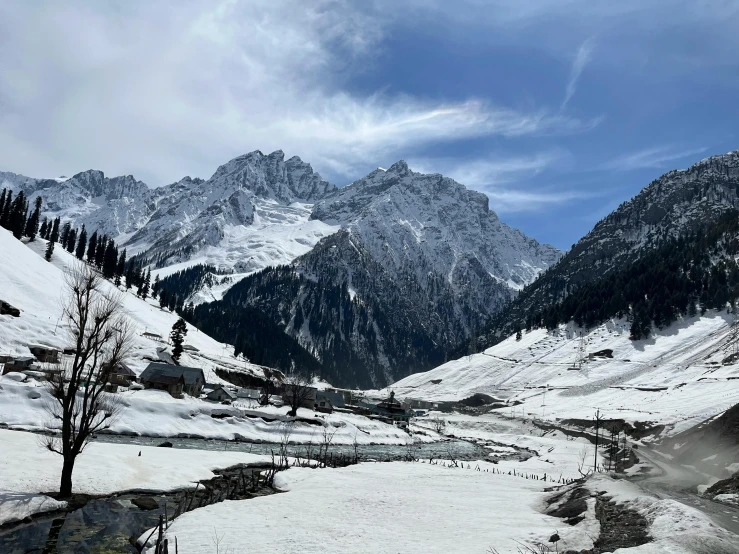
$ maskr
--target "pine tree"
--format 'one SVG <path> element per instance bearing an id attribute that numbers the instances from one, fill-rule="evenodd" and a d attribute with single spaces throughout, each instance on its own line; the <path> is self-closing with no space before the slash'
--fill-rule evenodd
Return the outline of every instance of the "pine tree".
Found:
<path id="1" fill-rule="evenodd" d="M 42 238 L 46 239 L 47 232 L 48 222 L 47 218 L 45 217 L 41 225 L 39 233 Z"/>
<path id="2" fill-rule="evenodd" d="M 117 267 L 118 257 L 118 252 L 114 242 L 111 238 L 108 242 L 105 250 L 102 269 L 104 277 L 111 279 L 115 276 Z"/>
<path id="3" fill-rule="evenodd" d="M 115 278 L 114 282 L 116 286 L 121 286 L 121 280 L 124 274 L 126 265 L 126 249 L 122 249 L 124 250 L 121 252 L 116 265 Z"/>
<path id="4" fill-rule="evenodd" d="M 89 240 L 86 257 L 87 257 L 87 262 L 94 265 L 95 259 L 95 255 L 97 248 L 97 233 L 98 232 L 94 231 Z"/>
<path id="5" fill-rule="evenodd" d="M 8 194 L 6 196 L 4 205 L 0 207 L 0 225 L 4 228 L 9 229 L 10 225 L 10 219 L 12 200 L 13 195 L 12 190 L 8 190 Z"/>
<path id="6" fill-rule="evenodd" d="M 60 219 L 57 217 L 54 221 L 51 232 L 45 255 L 46 260 L 50 262 L 53 252 L 55 243 L 59 237 L 59 231 Z"/>
<path id="7" fill-rule="evenodd" d="M 8 229 L 12 232 L 15 238 L 21 239 L 25 230 L 26 220 L 26 204 L 24 192 L 21 191 L 12 203 Z"/>
<path id="8" fill-rule="evenodd" d="M 101 239 L 100 237 L 98 240 L 94 257 L 94 262 L 98 269 L 102 269 L 103 264 L 107 245 L 108 239 L 107 235 L 103 235 Z"/>
<path id="9" fill-rule="evenodd" d="M 128 261 L 127 268 L 125 276 L 126 280 L 126 290 L 130 289 L 134 284 L 135 275 L 134 274 L 134 268 L 133 261 Z"/>
<path id="10" fill-rule="evenodd" d="M 522 332 L 520 326 L 516 326 L 516 334 L 515 339 L 516 341 L 520 341 L 522 338 Z"/>
<path id="11" fill-rule="evenodd" d="M 150 291 L 150 270 L 141 278 L 141 282 L 137 293 L 141 298 L 145 300 L 148 296 Z"/>
<path id="12" fill-rule="evenodd" d="M 66 250 L 71 253 L 74 253 L 76 244 L 77 237 L 77 233 L 76 229 L 72 228 L 69 232 L 67 238 Z"/>
<path id="13" fill-rule="evenodd" d="M 40 211 L 42 203 L 42 199 L 38 195 L 35 201 L 35 205 L 34 210 L 29 218 L 28 218 L 25 231 L 25 235 L 29 237 L 30 241 L 34 241 L 38 232 L 39 227 L 40 215 Z"/>
<path id="14" fill-rule="evenodd" d="M 168 301 L 167 292 L 165 289 L 161 289 L 159 293 L 159 300 L 160 308 L 165 309 L 168 305 Z"/>
<path id="15" fill-rule="evenodd" d="M 184 341 L 184 338 L 187 333 L 187 325 L 183 318 L 179 318 L 172 328 L 170 335 L 170 339 L 173 344 L 173 349 L 172 356 L 173 360 L 179 364 L 179 362 L 183 349 L 182 345 Z"/>
<path id="16" fill-rule="evenodd" d="M 84 260 L 85 251 L 87 244 L 87 233 L 84 224 L 83 224 L 80 232 L 77 244 L 75 253 L 76 257 L 80 260 Z"/>
<path id="17" fill-rule="evenodd" d="M 159 291 L 160 282 L 160 278 L 158 274 L 157 274 L 155 278 L 154 283 L 152 287 L 152 290 L 151 295 L 155 300 Z"/>
<path id="18" fill-rule="evenodd" d="M 5 188 L 3 188 L 1 193 L 0 194 L 0 218 L 1 218 L 3 210 L 5 204 L 5 200 L 6 196 L 9 191 Z"/>
<path id="19" fill-rule="evenodd" d="M 68 236 L 71 229 L 71 222 L 66 222 L 62 227 L 59 241 L 63 248 L 67 249 L 68 240 Z"/>

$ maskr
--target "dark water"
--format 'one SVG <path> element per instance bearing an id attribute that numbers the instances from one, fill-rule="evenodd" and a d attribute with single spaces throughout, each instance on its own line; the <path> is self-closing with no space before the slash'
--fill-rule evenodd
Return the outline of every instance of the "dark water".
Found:
<path id="1" fill-rule="evenodd" d="M 168 515 L 174 513 L 181 493 L 151 496 L 157 501 L 159 509 L 144 512 L 132 504 L 130 500 L 138 495 L 124 495 L 92 500 L 83 507 L 72 512 L 36 519 L 29 523 L 0 531 L 0 554 L 105 554 L 134 553 L 138 551 L 129 541 L 130 537 L 138 538 L 145 530 L 155 527 L 166 507 Z M 454 440 L 446 442 L 414 445 L 410 447 L 386 445 L 365 445 L 357 447 L 360 460 L 394 461 L 407 459 L 411 456 L 415 458 L 454 458 L 458 460 L 474 460 L 485 459 L 489 452 L 480 446 L 463 441 Z M 155 446 L 167 440 L 176 448 L 218 451 L 238 451 L 269 455 L 273 449 L 276 453 L 280 445 L 268 443 L 253 443 L 195 439 L 170 439 L 101 435 L 96 440 L 115 443 Z M 331 445 L 331 452 L 337 455 L 354 455 L 353 446 Z M 291 456 L 307 457 L 306 446 L 292 444 L 289 448 Z M 313 446 L 313 455 L 317 454 L 318 446 Z"/>
<path id="2" fill-rule="evenodd" d="M 68 513 L 63 513 L 54 517 L 35 520 L 31 523 L 0 532 L 0 550 L 1 554 L 92 553 L 134 553 L 138 551 L 129 541 L 129 537 L 133 535 L 137 538 L 147 529 L 157 525 L 165 504 L 169 513 L 173 512 L 177 503 L 163 496 L 153 498 L 158 501 L 159 509 L 148 511 L 141 510 L 129 502 L 135 495 L 123 495 L 118 497 L 91 500 L 83 507 Z"/>
<path id="3" fill-rule="evenodd" d="M 409 454 L 417 458 L 449 458 L 450 450 L 458 460 L 468 461 L 486 459 L 489 453 L 485 448 L 469 442 L 457 440 L 443 442 L 415 444 L 410 447 L 394 445 L 359 445 L 357 450 L 361 461 L 399 461 L 408 459 Z M 220 451 L 234 451 L 268 455 L 273 451 L 277 454 L 280 445 L 272 443 L 256 443 L 185 438 L 168 438 L 135 437 L 116 435 L 99 435 L 96 440 L 121 444 L 133 444 L 145 446 L 157 446 L 166 440 L 172 443 L 174 448 Z M 331 452 L 341 455 L 353 455 L 355 448 L 351 445 L 332 445 Z M 308 445 L 289 445 L 289 455 L 294 456 L 306 457 Z M 318 445 L 312 445 L 313 456 L 317 455 Z"/>

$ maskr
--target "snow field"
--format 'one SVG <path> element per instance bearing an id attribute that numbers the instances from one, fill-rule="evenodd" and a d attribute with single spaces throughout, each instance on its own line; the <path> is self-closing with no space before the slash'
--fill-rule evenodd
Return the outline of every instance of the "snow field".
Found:
<path id="1" fill-rule="evenodd" d="M 545 542 L 558 528 L 562 539 L 560 547 L 579 549 L 592 547 L 592 542 L 584 531 L 577 527 L 563 529 L 562 521 L 542 514 L 545 483 L 503 475 L 416 463 L 365 463 L 340 469 L 316 469 L 294 468 L 277 475 L 276 484 L 287 493 L 240 501 L 228 501 L 190 512 L 177 519 L 166 533 L 171 542 L 177 537 L 179 552 L 197 554 L 214 551 L 213 536 L 223 537 L 218 549 L 236 554 L 249 552 L 290 554 L 320 552 L 328 554 L 351 552 L 374 553 L 400 552 L 425 554 L 459 552 L 484 553 L 492 546 L 502 554 L 518 552 L 519 543 Z"/>

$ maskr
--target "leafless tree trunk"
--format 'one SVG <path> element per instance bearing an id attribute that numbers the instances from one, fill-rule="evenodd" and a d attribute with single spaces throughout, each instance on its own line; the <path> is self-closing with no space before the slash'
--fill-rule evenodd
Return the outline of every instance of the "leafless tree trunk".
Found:
<path id="1" fill-rule="evenodd" d="M 72 473 L 77 456 L 82 452 L 93 434 L 110 426 L 117 412 L 118 405 L 114 395 L 104 392 L 109 374 L 128 354 L 133 336 L 130 322 L 123 312 L 121 293 L 105 286 L 102 278 L 93 268 L 81 263 L 68 269 L 65 278 L 67 293 L 63 306 L 63 318 L 68 329 L 71 346 L 74 350 L 73 359 L 65 361 L 62 372 L 50 380 L 48 385 L 51 398 L 46 408 L 52 420 L 52 427 L 55 431 L 61 424 L 61 436 L 55 435 L 45 438 L 44 445 L 47 449 L 62 456 L 63 462 L 59 494 L 63 498 L 72 494 Z"/>
<path id="2" fill-rule="evenodd" d="M 289 416 L 296 417 L 298 409 L 304 402 L 310 398 L 312 387 L 310 386 L 311 382 L 311 378 L 301 374 L 294 373 L 286 376 L 284 387 L 285 392 L 284 397 L 284 402 L 290 406 Z"/>

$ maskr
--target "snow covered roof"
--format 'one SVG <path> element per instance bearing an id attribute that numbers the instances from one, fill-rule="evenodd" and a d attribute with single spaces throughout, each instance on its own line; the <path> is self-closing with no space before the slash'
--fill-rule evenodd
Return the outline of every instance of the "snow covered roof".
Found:
<path id="1" fill-rule="evenodd" d="M 207 394 L 208 398 L 215 397 L 216 397 L 218 392 L 221 391 L 229 398 L 232 399 L 236 399 L 236 394 L 235 394 L 226 388 L 222 386 L 219 386 L 209 393 Z"/>
<path id="2" fill-rule="evenodd" d="M 142 373 L 140 377 L 140 381 L 158 381 L 163 377 L 173 378 L 177 379 L 181 376 L 183 377 L 186 385 L 191 385 L 199 382 L 204 385 L 205 380 L 203 370 L 199 368 L 180 366 L 156 362 L 151 362 Z"/>

